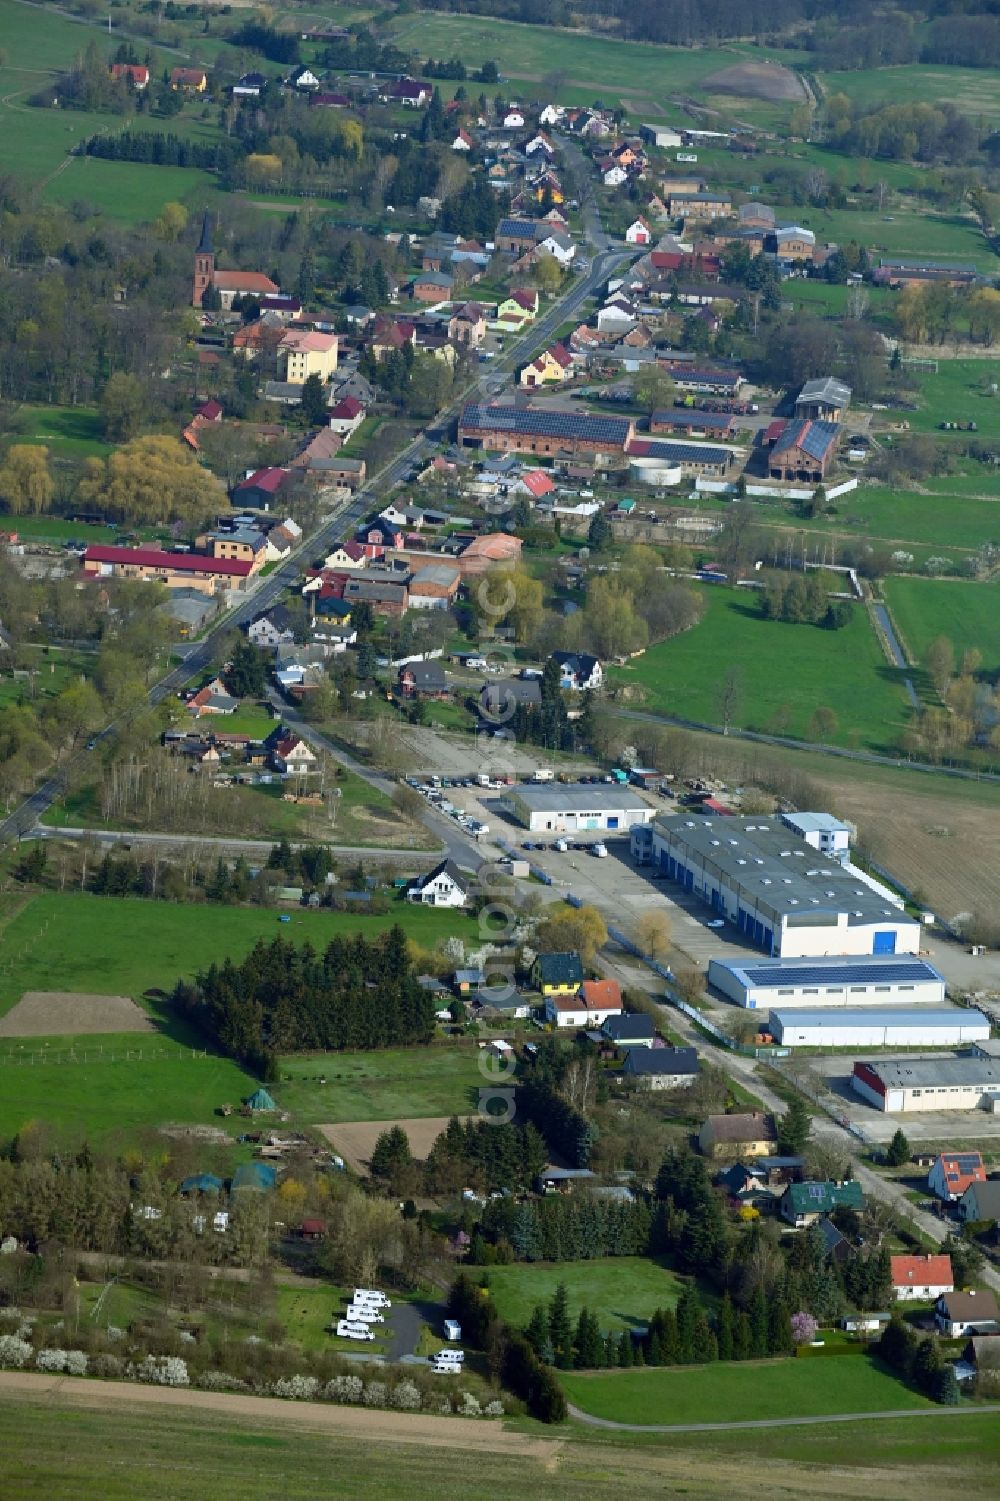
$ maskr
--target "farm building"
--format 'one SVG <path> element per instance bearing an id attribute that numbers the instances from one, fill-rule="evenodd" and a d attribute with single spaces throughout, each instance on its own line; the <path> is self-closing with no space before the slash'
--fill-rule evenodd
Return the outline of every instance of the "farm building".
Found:
<path id="1" fill-rule="evenodd" d="M 659 815 L 653 823 L 653 861 L 659 870 L 704 900 L 716 914 L 732 922 L 747 940 L 782 958 L 919 952 L 921 926 L 837 860 L 828 864 L 804 841 L 772 818 L 731 818 L 724 820 Z"/>
<path id="2" fill-rule="evenodd" d="M 502 405 L 470 403 L 463 408 L 458 425 L 458 441 L 463 447 L 551 455 L 567 451 L 574 454 L 622 453 L 634 435 L 634 423 L 628 418 L 589 415 L 575 412 L 545 411 Z"/>
<path id="3" fill-rule="evenodd" d="M 839 424 L 813 419 L 794 418 L 786 423 L 772 445 L 768 466 L 769 477 L 776 480 L 820 483 L 825 479 L 834 456 L 840 432 Z"/>
<path id="4" fill-rule="evenodd" d="M 877 1109 L 889 1113 L 927 1111 L 964 1111 L 984 1108 L 992 1111 L 1000 1107 L 1000 1064 L 969 1057 L 954 1057 L 945 1059 L 905 1059 L 858 1062 L 854 1064 L 852 1083 L 856 1092 Z"/>
<path id="5" fill-rule="evenodd" d="M 777 1043 L 785 1047 L 841 1048 L 846 1047 L 950 1047 L 969 1042 L 989 1032 L 989 1022 L 980 1012 L 956 1007 L 938 1008 L 932 1007 L 860 1008 L 842 1007 L 771 1010 L 769 1026 Z"/>
<path id="6" fill-rule="evenodd" d="M 700 475 L 716 478 L 724 478 L 735 460 L 734 454 L 727 448 L 705 443 L 691 443 L 674 440 L 655 440 L 636 438 L 629 443 L 627 450 L 633 476 L 640 480 L 644 469 L 651 467 L 650 462 L 658 468 L 666 467 L 678 470 L 681 477 L 696 477 Z"/>
<path id="7" fill-rule="evenodd" d="M 893 956 L 867 956 L 860 959 L 794 959 L 758 963 L 748 960 L 710 960 L 708 981 L 727 998 L 748 1009 L 766 1009 L 770 1007 L 855 1008 L 896 1004 L 943 1007 L 945 999 L 945 981 L 932 965 L 917 957 L 901 959 Z"/>
<path id="8" fill-rule="evenodd" d="M 634 825 L 651 822 L 655 810 L 639 795 L 619 786 L 580 784 L 515 787 L 500 798 L 501 806 L 531 832 L 626 831 Z"/>
<path id="9" fill-rule="evenodd" d="M 808 380 L 801 389 L 795 403 L 795 415 L 801 418 L 821 419 L 825 421 L 838 422 L 843 419 L 851 400 L 851 389 L 843 381 L 830 377 Z"/>

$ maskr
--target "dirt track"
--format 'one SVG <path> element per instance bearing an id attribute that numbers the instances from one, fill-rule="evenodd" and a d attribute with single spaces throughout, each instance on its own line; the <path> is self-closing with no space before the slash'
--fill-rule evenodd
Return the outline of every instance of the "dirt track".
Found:
<path id="1" fill-rule="evenodd" d="M 276 1399 L 37 1374 L 0 1371 L 0 1398 L 17 1394 L 83 1408 L 167 1406 L 254 1420 L 262 1424 L 294 1425 L 321 1433 L 427 1446 L 505 1454 L 515 1453 L 547 1464 L 553 1461 L 562 1445 L 561 1441 L 537 1439 L 503 1429 L 499 1422 L 400 1413 L 319 1403 L 295 1403 Z"/>

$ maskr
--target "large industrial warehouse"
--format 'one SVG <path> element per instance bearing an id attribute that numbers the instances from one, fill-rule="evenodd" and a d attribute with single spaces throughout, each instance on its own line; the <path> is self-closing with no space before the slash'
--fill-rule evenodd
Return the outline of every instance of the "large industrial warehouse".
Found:
<path id="1" fill-rule="evenodd" d="M 799 1008 L 771 1010 L 769 1028 L 777 1044 L 787 1047 L 848 1048 L 911 1047 L 951 1047 L 988 1038 L 990 1030 L 989 1020 L 980 1011 L 955 1007 L 922 1007 L 856 1008 L 844 1006 L 827 1009 Z"/>
<path id="2" fill-rule="evenodd" d="M 499 799 L 500 805 L 531 832 L 626 831 L 636 825 L 650 823 L 656 810 L 636 793 L 618 785 L 552 784 L 543 786 L 522 785 L 513 789 Z"/>
<path id="3" fill-rule="evenodd" d="M 1000 1109 L 1000 1063 L 970 1056 L 935 1059 L 904 1059 L 855 1062 L 852 1079 L 854 1090 L 877 1109 L 889 1113 L 986 1109 L 993 1111 Z"/>
<path id="4" fill-rule="evenodd" d="M 851 867 L 820 853 L 776 818 L 705 818 L 659 815 L 653 824 L 653 860 L 661 872 L 704 900 L 715 913 L 731 922 L 746 940 L 781 958 L 849 955 L 916 954 L 920 948 L 920 928 L 886 891 Z"/>
<path id="5" fill-rule="evenodd" d="M 710 960 L 708 982 L 727 998 L 748 1009 L 767 1009 L 771 1007 L 858 1007 L 898 1003 L 942 1006 L 945 999 L 945 980 L 932 965 L 921 958 L 869 955 L 860 958 L 755 960 Z"/>

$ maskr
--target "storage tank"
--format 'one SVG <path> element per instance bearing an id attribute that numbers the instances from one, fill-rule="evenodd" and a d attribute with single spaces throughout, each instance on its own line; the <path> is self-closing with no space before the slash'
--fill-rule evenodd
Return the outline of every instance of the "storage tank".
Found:
<path id="1" fill-rule="evenodd" d="M 652 457 L 636 457 L 629 460 L 629 475 L 631 480 L 648 487 L 665 487 L 679 485 L 682 479 L 682 469 L 680 465 L 674 464 Z"/>

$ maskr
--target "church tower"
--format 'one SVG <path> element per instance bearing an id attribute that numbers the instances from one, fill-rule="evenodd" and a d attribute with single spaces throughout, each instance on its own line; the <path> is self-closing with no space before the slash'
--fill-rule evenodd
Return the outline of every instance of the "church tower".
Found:
<path id="1" fill-rule="evenodd" d="M 212 283 L 215 261 L 211 234 L 210 217 L 207 212 L 204 216 L 200 241 L 195 252 L 192 301 L 194 307 L 201 307 L 204 293 Z"/>

